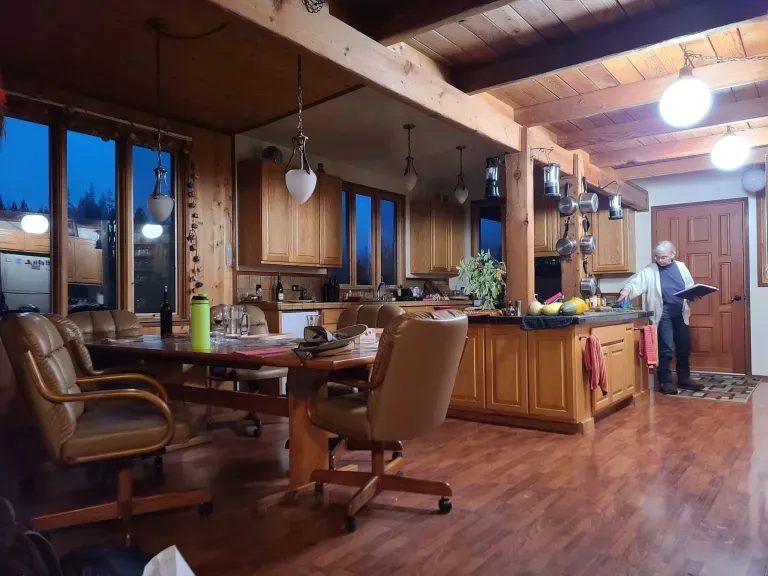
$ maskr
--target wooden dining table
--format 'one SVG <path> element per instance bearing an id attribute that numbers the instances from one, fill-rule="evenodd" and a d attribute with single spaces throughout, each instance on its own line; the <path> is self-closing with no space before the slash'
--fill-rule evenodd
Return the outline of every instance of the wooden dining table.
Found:
<path id="1" fill-rule="evenodd" d="M 265 366 L 288 368 L 286 389 L 288 397 L 270 396 L 256 393 L 222 390 L 186 384 L 183 382 L 161 379 L 171 399 L 288 417 L 290 445 L 289 456 L 289 489 L 296 489 L 309 483 L 311 472 L 316 469 L 327 469 L 329 460 L 328 433 L 318 428 L 308 419 L 307 406 L 311 396 L 323 392 L 319 389 L 332 373 L 373 364 L 379 344 L 356 344 L 350 349 L 333 356 L 301 358 L 293 351 L 297 341 L 268 338 L 247 338 L 212 342 L 209 350 L 194 349 L 190 337 L 164 339 L 157 335 L 145 335 L 138 338 L 98 340 L 85 343 L 91 354 L 100 361 L 111 364 L 125 365 L 131 362 L 144 361 L 150 365 L 155 363 L 204 366 L 208 369 L 216 367 L 256 369 Z"/>

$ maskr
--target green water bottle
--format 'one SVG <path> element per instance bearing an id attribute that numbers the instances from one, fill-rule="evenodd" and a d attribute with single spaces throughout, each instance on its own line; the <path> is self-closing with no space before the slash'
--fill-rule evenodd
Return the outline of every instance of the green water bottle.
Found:
<path id="1" fill-rule="evenodd" d="M 205 293 L 192 296 L 190 316 L 191 316 L 190 327 L 192 335 L 192 346 L 194 350 L 205 351 L 210 350 L 210 310 L 209 301 Z"/>

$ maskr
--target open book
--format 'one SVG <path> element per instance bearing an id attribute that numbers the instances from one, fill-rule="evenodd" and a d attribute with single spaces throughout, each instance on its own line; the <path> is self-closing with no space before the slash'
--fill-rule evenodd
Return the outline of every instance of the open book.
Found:
<path id="1" fill-rule="evenodd" d="M 707 295 L 720 290 L 716 287 L 704 284 L 695 284 L 692 286 L 684 290 L 675 293 L 674 295 L 682 298 L 686 300 L 690 300 Z"/>

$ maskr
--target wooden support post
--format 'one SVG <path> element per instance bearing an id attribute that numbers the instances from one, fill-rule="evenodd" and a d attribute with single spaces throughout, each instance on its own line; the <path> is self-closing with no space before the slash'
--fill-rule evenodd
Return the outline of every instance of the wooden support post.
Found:
<path id="1" fill-rule="evenodd" d="M 580 282 L 584 275 L 581 254 L 578 249 L 570 258 L 561 258 L 562 291 L 566 299 L 580 295 Z M 577 200 L 580 194 L 586 192 L 583 185 L 584 167 L 583 158 L 576 152 L 573 156 L 573 176 L 561 179 L 571 184 L 569 194 Z M 583 233 L 581 224 L 582 214 L 578 211 L 570 217 L 569 235 L 576 240 L 577 245 Z M 561 231 L 564 227 L 567 217 L 562 217 L 561 222 Z"/>
<path id="2" fill-rule="evenodd" d="M 52 217 L 50 231 L 51 259 L 56 265 L 51 267 L 51 311 L 58 314 L 66 315 L 68 310 L 68 227 L 67 222 L 68 214 L 67 209 L 68 203 L 66 153 L 67 139 L 65 127 L 57 124 L 49 127 L 49 141 L 51 166 L 50 183 L 50 213 Z"/>
<path id="3" fill-rule="evenodd" d="M 533 163 L 530 156 L 529 130 L 521 128 L 521 151 L 517 153 L 507 154 L 505 158 L 506 182 L 506 228 L 505 232 L 506 250 L 507 278 L 506 294 L 509 301 L 521 300 L 526 307 L 534 298 L 534 222 Z"/>

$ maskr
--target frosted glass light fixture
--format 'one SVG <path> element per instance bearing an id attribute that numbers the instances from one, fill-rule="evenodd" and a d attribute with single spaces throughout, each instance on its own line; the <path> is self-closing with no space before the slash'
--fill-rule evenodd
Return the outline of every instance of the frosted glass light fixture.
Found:
<path id="1" fill-rule="evenodd" d="M 459 151 L 460 163 L 460 170 L 457 179 L 457 185 L 454 192 L 455 197 L 459 204 L 464 204 L 468 198 L 469 192 L 464 182 L 463 163 L 463 150 L 467 147 L 464 145 L 460 145 L 455 148 Z"/>
<path id="2" fill-rule="evenodd" d="M 158 224 L 147 223 L 142 226 L 142 234 L 145 238 L 150 239 L 154 239 L 159 238 L 162 234 L 163 230 L 162 226 Z"/>
<path id="3" fill-rule="evenodd" d="M 406 124 L 402 126 L 408 132 L 408 139 L 406 163 L 404 174 L 404 181 L 407 191 L 412 191 L 416 186 L 418 178 L 418 174 L 415 168 L 414 159 L 411 154 L 411 130 L 415 128 L 415 124 Z"/>
<path id="4" fill-rule="evenodd" d="M 694 76 L 692 66 L 688 64 L 680 70 L 679 78 L 665 90 L 659 104 L 659 111 L 664 121 L 671 126 L 680 128 L 692 126 L 704 118 L 711 106 L 712 98 L 710 89 L 704 82 Z"/>
<path id="5" fill-rule="evenodd" d="M 301 55 L 298 55 L 298 90 L 297 94 L 298 110 L 298 118 L 297 135 L 292 138 L 293 147 L 291 156 L 285 170 L 285 178 L 286 186 L 291 196 L 301 205 L 311 197 L 317 183 L 317 176 L 312 170 L 306 155 L 306 144 L 308 137 L 303 134 L 303 100 Z M 290 169 L 291 161 L 298 152 L 300 168 Z"/>
<path id="6" fill-rule="evenodd" d="M 732 171 L 741 167 L 747 160 L 749 156 L 751 146 L 749 140 L 745 137 L 734 133 L 733 129 L 729 126 L 725 135 L 719 140 L 714 145 L 711 152 L 711 160 L 714 166 L 719 169 L 725 171 Z"/>
<path id="7" fill-rule="evenodd" d="M 43 234 L 47 232 L 49 228 L 49 222 L 46 216 L 39 214 L 27 214 L 21 218 L 21 227 L 24 232 L 32 234 Z"/>

